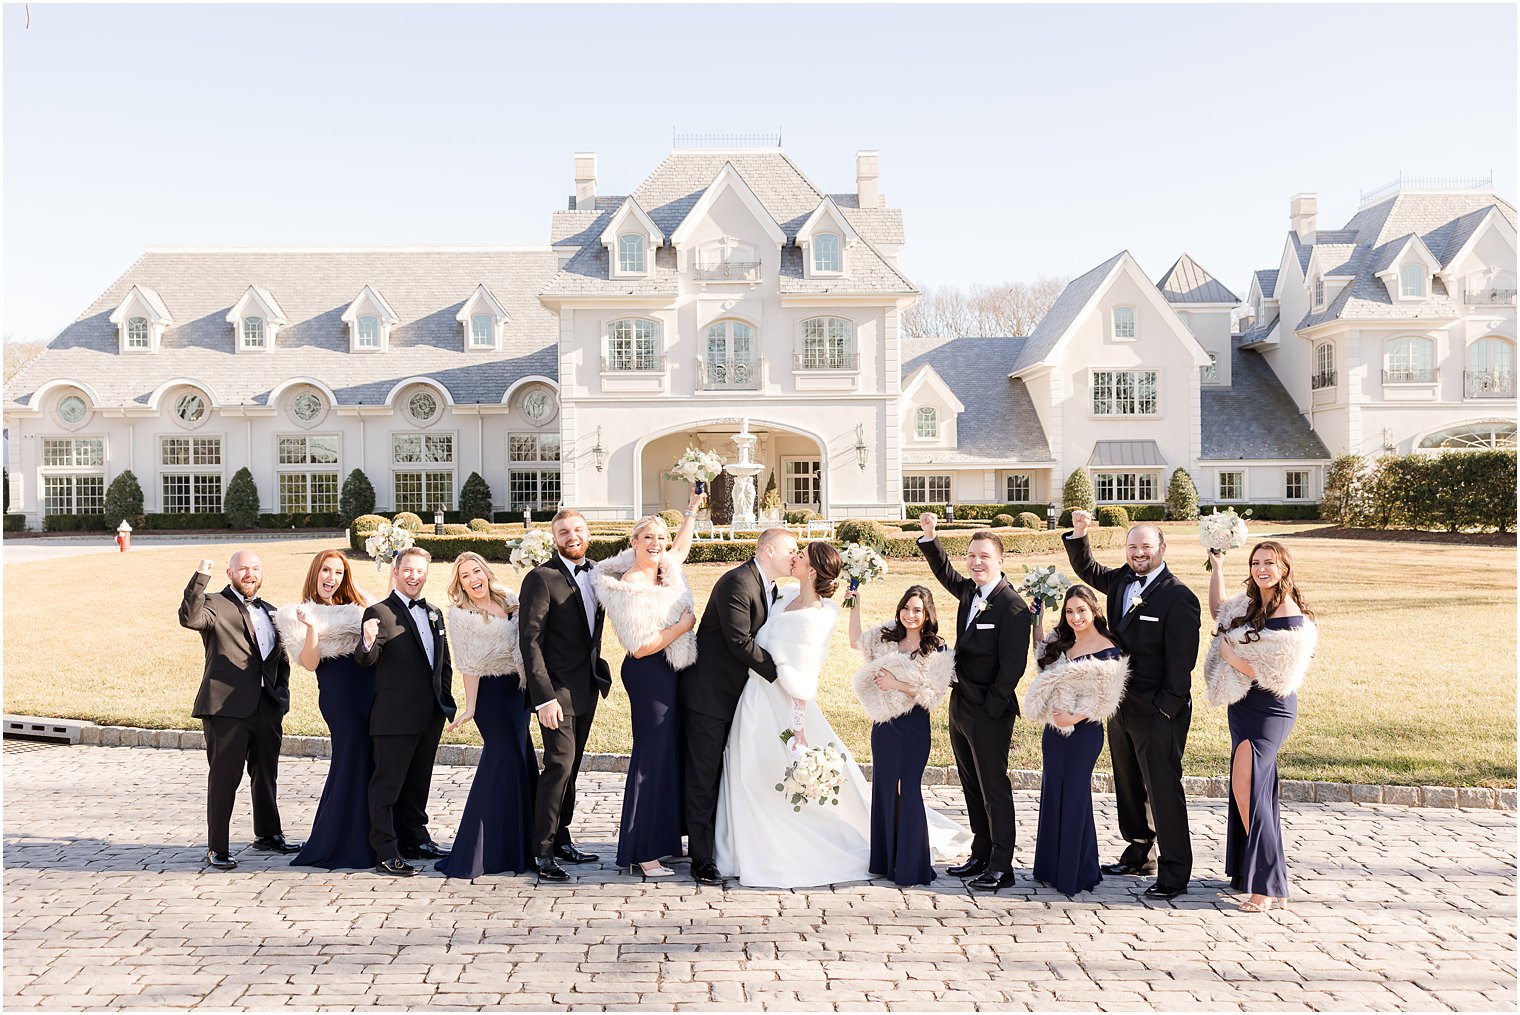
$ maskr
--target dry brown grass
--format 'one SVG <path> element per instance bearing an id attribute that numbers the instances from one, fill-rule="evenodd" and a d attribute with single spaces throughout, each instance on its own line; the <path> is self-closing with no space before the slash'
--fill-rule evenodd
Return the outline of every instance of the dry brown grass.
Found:
<path id="1" fill-rule="evenodd" d="M 1300 697 L 1300 719 L 1280 758 L 1283 777 L 1410 784 L 1515 786 L 1516 573 L 1514 551 L 1504 548 L 1292 538 L 1309 526 L 1282 524 L 1271 528 L 1287 535 L 1322 629 L 1321 650 Z M 174 616 L 184 584 L 201 555 L 225 561 L 229 546 L 177 547 L 6 566 L 5 572 L 5 711 L 155 727 L 196 727 L 189 713 L 201 670 L 200 638 L 178 627 Z M 849 649 L 842 616 L 820 700 L 848 749 L 869 757 L 869 727 L 847 686 L 859 657 Z M 1186 762 L 1190 774 L 1223 775 L 1229 745 L 1224 713 L 1202 705 L 1200 676 Z M 307 539 L 260 544 L 271 602 L 289 602 L 297 595 L 309 556 L 326 543 Z M 933 585 L 922 561 L 894 561 L 888 578 L 866 590 L 866 618 L 884 620 L 901 591 L 914 582 Z M 598 713 L 589 750 L 623 752 L 629 748 L 628 703 L 619 683 Z M 313 676 L 296 668 L 287 733 L 324 734 Z M 1207 578 L 1189 527 L 1173 533 L 1172 565 L 1204 600 Z M 1039 768 L 1039 730 L 1022 720 L 1015 727 L 1012 766 Z M 687 569 L 700 605 L 726 565 L 698 565 Z M 951 764 L 943 707 L 935 717 L 933 764 Z M 1009 558 L 1007 572 L 1016 579 L 1023 564 L 1067 563 L 1055 554 Z M 442 604 L 449 567 L 439 564 L 427 587 L 430 600 Z M 356 575 L 369 588 L 383 587 L 371 564 L 355 560 Z M 616 675 L 624 654 L 609 631 L 605 652 Z M 520 578 L 503 564 L 497 572 L 515 589 Z M 1235 577 L 1244 577 L 1241 555 L 1227 564 Z M 1106 563 L 1120 559 L 1117 550 L 1099 553 Z M 473 731 L 449 739 L 478 743 Z"/>

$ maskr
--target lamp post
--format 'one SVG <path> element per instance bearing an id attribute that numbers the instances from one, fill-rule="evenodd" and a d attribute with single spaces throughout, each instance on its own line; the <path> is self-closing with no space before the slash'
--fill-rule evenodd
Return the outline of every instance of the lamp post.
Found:
<path id="1" fill-rule="evenodd" d="M 1057 509 L 1053 503 L 1048 503 L 1046 512 L 1047 530 L 1055 530 L 1058 516 Z"/>
<path id="2" fill-rule="evenodd" d="M 435 507 L 433 515 L 434 534 L 440 536 L 444 534 L 444 514 L 442 510 Z"/>

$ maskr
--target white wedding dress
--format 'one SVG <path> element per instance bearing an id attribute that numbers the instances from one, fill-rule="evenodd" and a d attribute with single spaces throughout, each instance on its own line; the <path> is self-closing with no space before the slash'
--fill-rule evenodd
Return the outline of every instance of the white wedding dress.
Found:
<path id="1" fill-rule="evenodd" d="M 777 663 L 778 679 L 772 683 L 752 672 L 738 704 L 724 755 L 716 827 L 716 861 L 721 871 L 748 886 L 786 888 L 818 886 L 870 879 L 870 790 L 853 756 L 847 763 L 838 805 L 804 804 L 800 813 L 776 787 L 793 758 L 780 733 L 795 726 L 793 699 L 805 700 L 803 729 L 809 746 L 843 745 L 816 703 L 818 680 L 840 608 L 826 599 L 819 607 L 788 611 L 800 592 L 794 586 L 775 604 L 755 640 Z M 930 839 L 936 858 L 963 853 L 971 841 L 969 832 L 930 809 Z"/>

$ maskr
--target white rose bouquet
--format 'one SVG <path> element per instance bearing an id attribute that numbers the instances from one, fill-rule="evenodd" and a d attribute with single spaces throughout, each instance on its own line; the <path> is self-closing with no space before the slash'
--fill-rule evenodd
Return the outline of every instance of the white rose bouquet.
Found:
<path id="1" fill-rule="evenodd" d="M 1237 514 L 1232 507 L 1223 511 L 1215 510 L 1212 514 L 1200 516 L 1199 523 L 1201 543 L 1211 555 L 1205 566 L 1208 571 L 1213 571 L 1212 555 L 1221 555 L 1241 546 L 1247 541 L 1249 535 L 1245 518 Z M 1248 509 L 1244 515 L 1249 516 L 1252 510 Z"/>
<path id="2" fill-rule="evenodd" d="M 705 451 L 689 447 L 678 459 L 671 471 L 665 474 L 668 479 L 692 483 L 699 495 L 705 492 L 705 485 L 715 479 L 723 470 L 726 463 L 723 458 L 714 451 Z"/>
<path id="3" fill-rule="evenodd" d="M 807 748 L 799 753 L 795 750 L 793 730 L 788 729 L 781 732 L 781 738 L 793 752 L 795 758 L 785 770 L 781 781 L 774 788 L 786 795 L 795 812 L 800 812 L 807 803 L 838 806 L 847 757 L 834 743 Z"/>
<path id="4" fill-rule="evenodd" d="M 548 531 L 543 529 L 530 529 L 523 537 L 510 543 L 509 561 L 516 571 L 521 571 L 524 566 L 532 567 L 545 563 L 553 557 L 554 547 Z"/>
<path id="5" fill-rule="evenodd" d="M 1052 610 L 1058 609 L 1071 585 L 1070 581 L 1052 565 L 1042 568 L 1037 567 L 1032 569 L 1024 564 L 1025 575 L 1018 589 L 1031 601 L 1042 604 L 1046 608 Z"/>
<path id="6" fill-rule="evenodd" d="M 843 609 L 852 609 L 856 603 L 855 591 L 862 585 L 880 579 L 887 571 L 886 562 L 877 551 L 866 545 L 850 542 L 844 545 L 841 555 L 843 564 L 842 571 L 848 580 L 849 594 L 844 601 Z"/>
<path id="7" fill-rule="evenodd" d="M 385 565 L 390 564 L 400 552 L 414 545 L 414 535 L 408 528 L 383 521 L 373 534 L 366 539 L 366 551 L 375 561 L 377 571 L 381 571 Z"/>

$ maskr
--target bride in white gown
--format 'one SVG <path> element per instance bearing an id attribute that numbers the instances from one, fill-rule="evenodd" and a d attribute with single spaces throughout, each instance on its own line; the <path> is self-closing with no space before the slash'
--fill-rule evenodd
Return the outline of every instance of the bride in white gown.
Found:
<path id="1" fill-rule="evenodd" d="M 797 733 L 797 746 L 843 745 L 816 703 L 818 680 L 840 610 L 831 600 L 842 567 L 838 553 L 826 542 L 809 543 L 794 555 L 790 573 L 801 585 L 783 592 L 754 640 L 775 659 L 778 677 L 774 684 L 752 673 L 738 704 L 724 755 L 716 828 L 716 859 L 719 869 L 748 886 L 791 888 L 870 880 L 870 793 L 862 773 L 852 757 L 847 763 L 837 805 L 804 804 L 800 813 L 776 787 L 794 756 L 779 734 L 789 728 Z M 971 838 L 966 830 L 930 809 L 930 839 L 936 858 L 963 853 Z"/>

